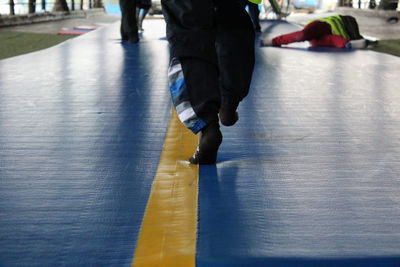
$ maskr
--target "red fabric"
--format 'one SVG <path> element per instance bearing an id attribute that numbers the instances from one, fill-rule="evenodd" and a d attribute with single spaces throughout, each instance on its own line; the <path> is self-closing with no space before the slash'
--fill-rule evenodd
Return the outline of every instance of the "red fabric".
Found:
<path id="1" fill-rule="evenodd" d="M 305 41 L 303 31 L 297 31 L 299 32 L 295 32 L 279 36 L 272 39 L 272 44 L 273 46 L 277 46 L 285 44 L 289 44 L 291 43 Z"/>
<path id="2" fill-rule="evenodd" d="M 331 27 L 328 23 L 316 20 L 312 22 L 305 26 L 303 30 L 286 34 L 276 37 L 272 41 L 272 45 L 277 46 L 297 42 L 306 41 L 310 41 L 312 46 L 331 46 L 340 48 L 344 48 L 349 40 L 342 37 L 338 35 L 333 35 L 331 31 Z"/>
<path id="3" fill-rule="evenodd" d="M 319 39 L 315 40 L 311 40 L 310 42 L 312 46 L 327 46 L 339 48 L 344 48 L 349 41 L 349 39 L 344 38 L 338 35 L 329 34 L 331 35 L 326 35 Z"/>

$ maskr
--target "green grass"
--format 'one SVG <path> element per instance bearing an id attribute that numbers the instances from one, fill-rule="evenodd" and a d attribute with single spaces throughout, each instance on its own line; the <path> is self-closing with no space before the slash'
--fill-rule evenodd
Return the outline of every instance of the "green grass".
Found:
<path id="1" fill-rule="evenodd" d="M 398 56 L 400 57 L 400 40 L 380 40 L 376 46 L 369 49 L 375 51 L 389 54 L 393 55 Z"/>
<path id="2" fill-rule="evenodd" d="M 6 31 L 0 31 L 0 59 L 2 59 L 19 55 L 51 47 L 75 36 L 71 35 L 44 34 L 40 33 L 11 32 Z"/>

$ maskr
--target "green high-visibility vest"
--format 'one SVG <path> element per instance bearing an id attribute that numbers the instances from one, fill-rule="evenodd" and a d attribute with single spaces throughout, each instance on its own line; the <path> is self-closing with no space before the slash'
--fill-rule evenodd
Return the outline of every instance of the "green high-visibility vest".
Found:
<path id="1" fill-rule="evenodd" d="M 261 4 L 262 0 L 248 0 L 251 2 L 255 4 Z"/>
<path id="2" fill-rule="evenodd" d="M 347 39 L 350 39 L 350 37 L 347 32 L 345 26 L 341 17 L 339 16 L 341 15 L 335 15 L 333 16 L 327 17 L 318 19 L 318 20 L 326 22 L 331 26 L 333 35 L 334 34 L 339 35 Z"/>

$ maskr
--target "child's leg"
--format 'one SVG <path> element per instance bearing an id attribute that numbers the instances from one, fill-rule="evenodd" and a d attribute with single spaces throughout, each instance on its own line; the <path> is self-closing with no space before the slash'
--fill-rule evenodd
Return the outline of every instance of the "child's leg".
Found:
<path id="1" fill-rule="evenodd" d="M 303 31 L 296 31 L 298 32 L 294 32 L 278 36 L 272 39 L 272 45 L 274 46 L 278 46 L 292 43 L 297 42 L 305 41 Z"/>
<path id="2" fill-rule="evenodd" d="M 325 35 L 330 34 L 331 34 L 331 28 L 329 24 L 321 21 L 314 21 L 307 25 L 306 25 L 304 29 L 300 31 L 294 32 L 276 37 L 272 40 L 272 44 L 273 46 L 277 46 L 297 42 L 307 41 L 309 40 L 318 39 Z"/>
<path id="3" fill-rule="evenodd" d="M 143 31 L 143 21 L 145 18 L 149 10 L 149 9 L 142 8 L 138 19 L 138 27 L 140 31 Z"/>

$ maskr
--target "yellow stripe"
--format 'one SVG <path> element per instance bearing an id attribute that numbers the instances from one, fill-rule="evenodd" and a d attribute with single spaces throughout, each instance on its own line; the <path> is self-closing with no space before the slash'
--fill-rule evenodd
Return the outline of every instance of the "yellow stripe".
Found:
<path id="1" fill-rule="evenodd" d="M 197 137 L 182 125 L 177 116 L 175 111 L 173 111 L 167 133 L 159 165 L 153 183 L 135 253 L 132 265 L 134 267 L 159 266 L 171 266 L 176 267 L 181 266 L 188 267 L 195 266 L 196 237 L 197 221 L 198 175 L 198 166 L 189 164 L 187 160 L 193 153 L 196 148 L 198 141 Z"/>

